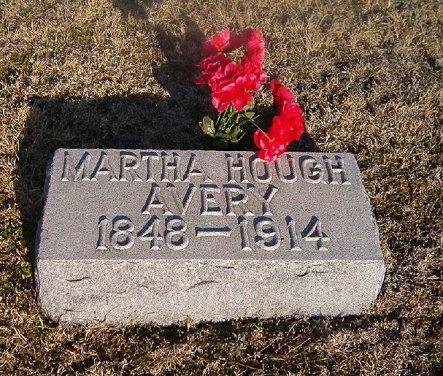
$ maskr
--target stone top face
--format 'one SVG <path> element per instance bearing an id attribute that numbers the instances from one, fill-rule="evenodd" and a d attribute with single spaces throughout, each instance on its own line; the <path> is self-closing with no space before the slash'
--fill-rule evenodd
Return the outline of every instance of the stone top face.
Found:
<path id="1" fill-rule="evenodd" d="M 382 260 L 377 226 L 353 155 L 345 153 L 287 153 L 271 163 L 260 160 L 254 152 L 143 150 L 58 149 L 47 172 L 45 206 L 39 230 L 37 259 L 58 260 L 145 260 L 166 259 L 283 260 Z"/>

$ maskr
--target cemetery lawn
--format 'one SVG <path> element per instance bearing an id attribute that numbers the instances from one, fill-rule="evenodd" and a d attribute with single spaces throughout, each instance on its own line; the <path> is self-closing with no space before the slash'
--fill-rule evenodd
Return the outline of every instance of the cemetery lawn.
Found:
<path id="1" fill-rule="evenodd" d="M 438 1 L 323 1 L 259 0 L 255 1 L 95 0 L 77 2 L 49 0 L 0 0 L 0 374 L 183 375 L 255 374 L 260 375 L 287 374 L 439 375 L 443 373 L 443 209 L 443 124 L 443 3 Z M 292 150 L 355 153 L 378 223 L 387 272 L 379 300 L 361 316 L 342 318 L 286 318 L 240 320 L 221 323 L 186 323 L 165 327 L 134 324 L 121 329 L 100 323 L 86 325 L 56 324 L 42 314 L 35 299 L 34 262 L 35 232 L 42 208 L 45 167 L 56 147 L 97 148 L 210 149 L 197 124 L 209 109 L 209 92 L 193 84 L 202 41 L 224 27 L 238 31 L 251 26 L 261 29 L 266 41 L 265 69 L 295 92 L 304 112 L 309 136 L 292 146 Z M 269 90 L 257 95 L 258 103 L 272 105 Z M 237 149 L 254 150 L 250 137 L 238 145 Z M 270 111 L 262 108 L 262 120 Z"/>

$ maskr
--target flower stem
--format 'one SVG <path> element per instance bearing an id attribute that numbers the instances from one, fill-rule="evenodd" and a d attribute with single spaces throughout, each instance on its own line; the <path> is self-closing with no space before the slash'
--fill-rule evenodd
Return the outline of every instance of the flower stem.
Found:
<path id="1" fill-rule="evenodd" d="M 260 131 L 264 134 L 269 141 L 271 141 L 271 139 L 268 134 L 261 129 L 261 127 L 260 127 L 252 120 L 251 119 L 251 123 Z"/>

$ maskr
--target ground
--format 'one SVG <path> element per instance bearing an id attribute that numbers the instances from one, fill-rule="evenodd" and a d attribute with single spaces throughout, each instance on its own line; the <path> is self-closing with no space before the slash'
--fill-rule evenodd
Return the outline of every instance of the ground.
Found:
<path id="1" fill-rule="evenodd" d="M 103 0 L 76 1 L 44 0 L 0 0 L 0 374 L 87 374 L 91 375 L 254 374 L 258 375 L 291 374 L 437 375 L 443 373 L 443 250 L 443 183 L 442 121 L 443 107 L 443 2 L 433 1 L 390 1 L 262 0 L 253 1 Z M 193 84 L 202 41 L 221 29 L 241 30 L 252 26 L 262 31 L 266 41 L 265 67 L 270 77 L 279 77 L 296 95 L 305 115 L 306 136 L 291 149 L 330 152 L 352 152 L 356 156 L 377 220 L 387 271 L 382 291 L 376 303 L 361 316 L 342 318 L 293 318 L 256 319 L 164 327 L 134 324 L 121 329 L 101 323 L 86 325 L 56 324 L 43 315 L 36 302 L 33 275 L 35 231 L 42 208 L 45 165 L 57 147 L 211 149 L 196 123 L 210 110 L 208 91 Z M 270 100 L 267 90 L 257 96 L 264 115 Z M 254 149 L 249 137 L 237 148 Z"/>

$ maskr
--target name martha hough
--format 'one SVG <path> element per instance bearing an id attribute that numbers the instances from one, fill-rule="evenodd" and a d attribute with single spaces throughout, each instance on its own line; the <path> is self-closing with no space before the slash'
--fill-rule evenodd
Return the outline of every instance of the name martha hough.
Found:
<path id="1" fill-rule="evenodd" d="M 37 236 L 36 275 L 39 300 L 44 311 L 55 320 L 78 322 L 100 320 L 118 324 L 132 322 L 168 324 L 181 321 L 222 320 L 244 317 L 267 317 L 293 315 L 338 315 L 359 314 L 375 300 L 381 288 L 385 270 L 376 223 L 353 154 L 287 153 L 271 163 L 260 160 L 253 152 L 58 149 L 47 171 L 44 208 Z"/>

